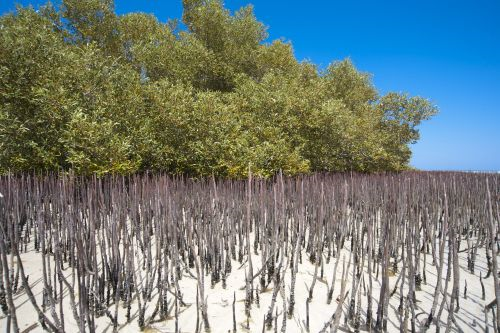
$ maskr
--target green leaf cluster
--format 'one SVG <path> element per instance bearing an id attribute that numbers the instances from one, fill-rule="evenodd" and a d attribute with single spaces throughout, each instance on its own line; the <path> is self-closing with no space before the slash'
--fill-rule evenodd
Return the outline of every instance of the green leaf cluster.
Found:
<path id="1" fill-rule="evenodd" d="M 71 170 L 80 174 L 129 173 L 150 170 L 193 176 L 245 177 L 250 169 L 256 176 L 269 177 L 280 170 L 289 175 L 319 171 L 399 171 L 407 168 L 411 154 L 409 146 L 419 139 L 418 125 L 436 113 L 438 109 L 427 100 L 398 93 L 378 94 L 369 75 L 358 71 L 349 59 L 334 62 L 324 71 L 311 63 L 296 61 L 291 43 L 281 40 L 267 42 L 267 28 L 256 19 L 250 5 L 232 14 L 219 0 L 184 0 L 183 24 L 175 20 L 162 24 L 153 15 L 142 13 L 116 15 L 112 0 L 64 0 L 58 9 L 49 3 L 35 11 L 32 7 L 18 7 L 16 12 L 0 16 L 0 172 Z"/>

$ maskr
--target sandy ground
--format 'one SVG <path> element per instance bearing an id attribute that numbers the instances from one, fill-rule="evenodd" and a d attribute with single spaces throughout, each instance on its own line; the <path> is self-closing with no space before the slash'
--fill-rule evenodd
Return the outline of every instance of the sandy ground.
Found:
<path id="1" fill-rule="evenodd" d="M 227 278 L 227 285 L 224 290 L 220 282 L 211 289 L 209 275 L 205 279 L 205 289 L 211 333 L 232 331 L 232 311 L 233 293 L 236 292 L 236 311 L 237 331 L 242 332 L 261 332 L 265 315 L 271 302 L 273 287 L 272 282 L 267 291 L 259 294 L 260 305 L 253 304 L 249 321 L 250 330 L 246 329 L 247 322 L 244 310 L 245 292 L 244 288 L 246 262 L 242 265 L 236 261 L 232 261 L 232 273 Z M 485 301 L 481 297 L 481 289 L 479 281 L 479 274 L 486 275 L 487 267 L 484 248 L 477 253 L 475 274 L 470 274 L 467 268 L 466 252 L 459 253 L 460 269 L 460 309 L 455 315 L 457 323 L 463 332 L 485 332 L 485 323 L 484 306 L 494 299 L 494 284 L 492 276 L 487 279 L 483 279 L 486 292 Z M 324 264 L 324 279 L 317 281 L 310 306 L 310 332 L 319 332 L 335 311 L 338 305 L 335 300 L 339 295 L 341 285 L 342 261 L 338 265 L 333 301 L 328 306 L 326 301 L 328 286 L 332 278 L 336 258 L 332 258 L 329 264 Z M 308 296 L 308 289 L 313 279 L 314 267 L 303 254 L 303 263 L 299 265 L 296 282 L 295 295 L 296 302 L 294 316 L 286 321 L 286 332 L 306 332 L 306 300 Z M 188 272 L 184 272 L 183 277 L 179 282 L 187 307 L 180 307 L 179 324 L 180 332 L 195 332 L 196 318 L 196 294 L 197 282 Z M 416 311 L 418 332 L 430 311 L 433 299 L 437 273 L 436 266 L 432 266 L 432 256 L 427 254 L 427 283 L 422 285 L 422 290 L 416 292 Z M 37 321 L 37 315 L 22 288 L 15 296 L 18 322 L 21 332 L 42 332 L 41 327 Z M 33 291 L 40 306 L 42 299 L 42 281 L 41 254 L 32 250 L 21 255 Z M 399 290 L 390 298 L 388 321 L 388 332 L 399 332 L 400 324 L 398 309 L 400 297 Z M 125 311 L 120 305 L 119 323 L 121 332 L 138 332 L 137 317 L 137 306 L 132 306 L 132 318 L 130 323 L 126 323 Z M 175 319 L 152 323 L 147 327 L 146 332 L 175 332 Z M 78 332 L 78 328 L 72 315 L 69 297 L 65 297 L 65 331 L 70 332 Z M 373 273 L 373 314 L 375 318 L 381 282 L 381 276 L 376 280 Z M 109 319 L 105 316 L 96 320 L 97 332 L 112 332 L 113 328 Z M 283 300 L 279 292 L 273 313 L 278 312 L 278 331 L 282 330 Z M 362 331 L 367 329 L 363 325 L 366 318 L 367 293 L 361 284 L 361 306 Z M 341 331 L 354 331 L 344 320 L 350 300 L 350 296 L 343 305 L 344 313 L 340 322 Z M 287 300 L 290 294 L 290 271 L 288 267 L 285 277 L 285 293 Z M 157 297 L 155 292 L 152 302 L 148 303 L 146 318 L 153 312 Z M 254 273 L 260 269 L 260 257 L 252 254 Z M 448 316 L 446 305 L 441 318 L 442 328 L 445 327 Z M 391 290 L 395 285 L 399 272 L 389 278 Z M 3 314 L 0 319 L 1 330 L 6 332 L 6 320 Z M 347 244 L 341 252 L 340 258 L 349 256 Z M 491 333 L 493 329 L 490 311 L 488 323 Z M 467 298 L 463 297 L 465 281 L 467 281 Z M 364 279 L 368 287 L 368 276 L 365 266 Z M 259 288 L 258 277 L 254 281 L 254 287 Z M 448 286 L 448 293 L 451 294 L 452 280 Z M 345 290 L 350 290 L 352 285 L 350 281 Z M 351 280 L 353 270 L 349 270 L 349 281 Z M 432 326 L 428 332 L 434 332 L 436 327 Z M 70 275 L 71 270 L 67 269 L 66 274 Z M 453 326 L 452 331 L 459 331 Z M 109 308 L 113 312 L 114 306 Z"/>

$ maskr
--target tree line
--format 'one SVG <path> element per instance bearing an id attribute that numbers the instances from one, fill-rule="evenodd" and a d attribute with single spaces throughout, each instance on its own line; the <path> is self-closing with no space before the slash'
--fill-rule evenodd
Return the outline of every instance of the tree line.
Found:
<path id="1" fill-rule="evenodd" d="M 0 172 L 52 171 L 71 170 L 79 174 L 131 173 L 152 170 L 195 176 L 246 177 L 250 168 L 255 176 L 268 177 L 280 171 L 288 175 L 322 171 L 357 171 L 362 172 L 397 171 L 409 169 L 410 145 L 419 139 L 418 125 L 438 111 L 427 99 L 392 92 L 382 95 L 378 93 L 369 74 L 358 71 L 349 59 L 333 62 L 325 70 L 308 61 L 297 61 L 291 43 L 284 40 L 269 41 L 266 27 L 256 19 L 251 5 L 232 13 L 218 0 L 183 0 L 183 19 L 160 22 L 154 15 L 142 13 L 116 14 L 112 0 L 63 0 L 58 7 L 49 3 L 37 9 L 18 6 L 16 11 L 0 16 Z"/>

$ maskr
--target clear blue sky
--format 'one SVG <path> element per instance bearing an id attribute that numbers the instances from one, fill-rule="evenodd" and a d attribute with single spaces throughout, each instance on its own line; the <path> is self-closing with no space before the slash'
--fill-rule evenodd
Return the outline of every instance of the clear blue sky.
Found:
<path id="1" fill-rule="evenodd" d="M 324 67 L 332 61 L 350 57 L 360 70 L 373 73 L 375 84 L 381 93 L 393 90 L 427 97 L 440 108 L 440 114 L 421 126 L 421 139 L 413 148 L 412 165 L 420 169 L 435 170 L 500 170 L 500 0 L 453 1 L 427 0 L 353 1 L 311 0 L 307 1 L 273 0 L 226 0 L 224 5 L 233 10 L 249 3 L 254 5 L 257 18 L 269 27 L 270 39 L 285 38 L 293 43 L 296 56 L 300 59 L 307 59 Z M 172 18 L 180 18 L 182 13 L 181 0 L 115 0 L 118 14 L 135 11 L 153 13 L 162 21 Z M 0 14 L 14 9 L 14 2 L 37 5 L 46 2 L 37 0 L 0 0 Z"/>

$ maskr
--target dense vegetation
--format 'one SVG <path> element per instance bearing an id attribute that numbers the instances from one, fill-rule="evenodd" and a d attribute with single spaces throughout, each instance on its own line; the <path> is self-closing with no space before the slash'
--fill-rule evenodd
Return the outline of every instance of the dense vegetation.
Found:
<path id="1" fill-rule="evenodd" d="M 359 72 L 349 60 L 333 62 L 325 71 L 309 62 L 299 62 L 294 56 L 291 44 L 282 40 L 267 42 L 266 26 L 256 20 L 251 5 L 231 14 L 219 0 L 184 0 L 183 24 L 173 21 L 163 24 L 152 15 L 141 13 L 115 14 L 113 0 L 64 0 L 59 8 L 49 4 L 39 9 L 18 7 L 17 11 L 0 17 L 0 173 L 71 169 L 80 174 L 128 173 L 146 170 L 159 170 L 175 174 L 245 177 L 250 167 L 255 175 L 266 177 L 280 170 L 289 175 L 313 171 L 358 171 L 403 170 L 407 168 L 411 153 L 409 146 L 419 138 L 417 126 L 436 112 L 436 108 L 425 99 L 398 93 L 378 94 L 368 74 Z"/>

